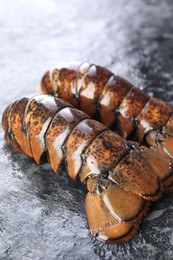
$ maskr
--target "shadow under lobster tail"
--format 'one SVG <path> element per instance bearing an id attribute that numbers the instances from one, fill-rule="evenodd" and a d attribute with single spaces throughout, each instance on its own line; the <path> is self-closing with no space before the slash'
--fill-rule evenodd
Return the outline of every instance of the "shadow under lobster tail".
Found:
<path id="1" fill-rule="evenodd" d="M 138 229 L 140 220 L 147 212 L 148 207 L 149 203 L 142 198 L 132 193 L 127 192 L 121 188 L 117 185 L 110 182 L 109 183 L 105 190 L 103 186 L 97 187 L 95 192 L 88 192 L 86 199 L 86 212 L 90 228 L 91 234 L 95 236 L 99 239 L 103 241 L 111 242 L 126 241 L 133 237 L 133 236 Z"/>

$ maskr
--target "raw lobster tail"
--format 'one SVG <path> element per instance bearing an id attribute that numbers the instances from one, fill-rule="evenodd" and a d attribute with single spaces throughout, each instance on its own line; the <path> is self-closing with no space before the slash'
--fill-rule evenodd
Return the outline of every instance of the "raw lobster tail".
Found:
<path id="1" fill-rule="evenodd" d="M 52 71 L 49 71 L 43 76 L 40 87 L 42 92 L 57 96 L 83 111 L 93 118 L 97 119 L 113 130 L 118 131 L 120 135 L 131 140 L 135 140 L 148 145 L 161 148 L 162 152 L 173 158 L 173 111 L 172 107 L 161 100 L 156 98 L 151 98 L 145 93 L 131 84 L 121 77 L 115 75 L 110 71 L 105 68 L 85 62 L 83 63 L 76 63 L 72 62 L 63 67 Z"/>
<path id="2" fill-rule="evenodd" d="M 42 155 L 46 153 L 50 164 L 53 170 L 57 172 L 60 165 L 64 163 L 68 174 L 74 180 L 78 178 L 87 185 L 89 191 L 86 198 L 86 211 L 91 232 L 101 240 L 114 241 L 121 241 L 130 239 L 137 230 L 142 217 L 146 214 L 150 202 L 158 199 L 162 196 L 162 192 L 171 189 L 173 181 L 172 172 L 172 165 L 169 157 L 161 157 L 160 153 L 127 141 L 122 137 L 111 131 L 104 125 L 92 119 L 86 114 L 72 107 L 67 103 L 57 98 L 47 95 L 40 94 L 30 98 L 23 98 L 15 102 L 6 109 L 3 114 L 2 125 L 5 132 L 5 138 L 17 151 L 22 152 L 35 159 L 36 163 L 40 163 Z M 103 78 L 105 85 L 109 72 L 106 71 Z M 78 76 L 78 79 L 83 77 Z"/>

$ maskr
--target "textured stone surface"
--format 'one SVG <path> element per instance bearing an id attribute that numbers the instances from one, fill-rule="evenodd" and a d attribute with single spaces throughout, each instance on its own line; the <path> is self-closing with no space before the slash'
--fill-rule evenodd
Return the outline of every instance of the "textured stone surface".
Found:
<path id="1" fill-rule="evenodd" d="M 173 7 L 172 0 L 159 1 L 155 0 L 147 0 L 143 1 L 135 0 L 130 1 L 120 0 L 89 0 L 85 1 L 73 0 L 58 1 L 54 0 L 17 0 L 13 1 L 7 0 L 0 0 L 0 9 L 0 111 L 1 115 L 6 106 L 12 101 L 23 95 L 34 93 L 41 76 L 48 68 L 53 67 L 59 62 L 70 60 L 86 60 L 107 66 L 115 72 L 125 77 L 138 86 L 146 88 L 147 92 L 151 94 L 173 103 L 173 54 L 172 50 L 173 42 Z M 84 186 L 71 181 L 62 169 L 60 176 L 53 174 L 48 165 L 38 166 L 30 159 L 13 151 L 4 143 L 2 129 L 0 135 L 0 259 L 96 259 L 173 259 L 173 194 L 168 194 L 160 201 L 152 206 L 150 213 L 145 219 L 138 234 L 128 243 L 106 245 L 90 236 L 86 220 L 84 204 L 86 190 Z"/>

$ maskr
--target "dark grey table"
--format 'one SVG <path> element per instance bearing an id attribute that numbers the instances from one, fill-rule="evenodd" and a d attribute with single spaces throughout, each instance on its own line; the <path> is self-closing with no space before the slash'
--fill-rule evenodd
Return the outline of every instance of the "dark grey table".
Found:
<path id="1" fill-rule="evenodd" d="M 21 96 L 34 93 L 42 75 L 48 68 L 53 67 L 59 62 L 70 60 L 86 60 L 109 67 L 116 73 L 123 76 L 136 85 L 145 88 L 147 92 L 151 94 L 173 103 L 173 0 L 147 0 L 143 1 L 135 0 L 128 1 L 122 0 L 89 0 L 85 1 L 75 0 L 41 0 L 37 1 L 31 0 L 26 1 L 18 0 L 13 1 L 7 0 L 0 0 L 0 111 L 1 115 L 6 106 L 12 101 Z M 78 183 L 72 182 L 63 170 L 60 176 L 53 174 L 48 165 L 38 166 L 30 159 L 13 151 L 4 143 L 2 129 L 0 135 L 0 259 L 47 259 L 157 259 L 173 259 L 173 194 L 168 194 L 160 201 L 152 206 L 150 213 L 144 220 L 139 233 L 128 243 L 108 245 L 98 241 L 89 234 L 85 213 L 84 202 L 86 194 L 86 189 Z"/>

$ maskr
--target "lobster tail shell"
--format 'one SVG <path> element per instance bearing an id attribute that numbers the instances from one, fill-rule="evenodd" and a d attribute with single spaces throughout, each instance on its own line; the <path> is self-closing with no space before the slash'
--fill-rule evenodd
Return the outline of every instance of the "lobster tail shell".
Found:
<path id="1" fill-rule="evenodd" d="M 156 98 L 150 98 L 148 94 L 137 88 L 124 79 L 114 74 L 105 68 L 85 62 L 83 63 L 75 63 L 71 62 L 71 63 L 45 74 L 42 79 L 40 88 L 43 93 L 49 93 L 53 95 L 62 98 L 83 111 L 93 118 L 97 119 L 112 129 L 118 132 L 122 136 L 127 139 L 136 140 L 143 144 L 153 146 L 152 140 L 156 146 L 158 146 L 171 158 L 173 158 L 173 143 L 172 139 L 173 133 L 173 121 L 172 117 L 173 111 L 172 106 L 161 100 Z M 158 143 L 155 134 L 155 139 L 151 138 L 151 131 L 154 131 L 160 135 Z M 162 144 L 160 147 L 160 139 Z"/>
<path id="2" fill-rule="evenodd" d="M 157 150 L 147 148 L 135 143 L 129 142 L 119 135 L 111 131 L 104 125 L 92 119 L 86 114 L 72 107 L 67 103 L 53 96 L 40 94 L 30 98 L 23 98 L 15 102 L 7 108 L 4 112 L 2 120 L 2 125 L 5 132 L 5 138 L 17 151 L 22 152 L 34 158 L 37 163 L 40 163 L 43 154 L 47 154 L 48 160 L 53 170 L 57 172 L 60 165 L 64 162 L 68 175 L 74 180 L 78 178 L 87 185 L 89 192 L 86 199 L 86 209 L 89 225 L 92 233 L 102 240 L 115 241 L 129 240 L 136 231 L 143 216 L 146 214 L 150 201 L 154 201 L 161 198 L 163 191 L 172 190 L 173 177 L 172 164 L 170 157 Z"/>

